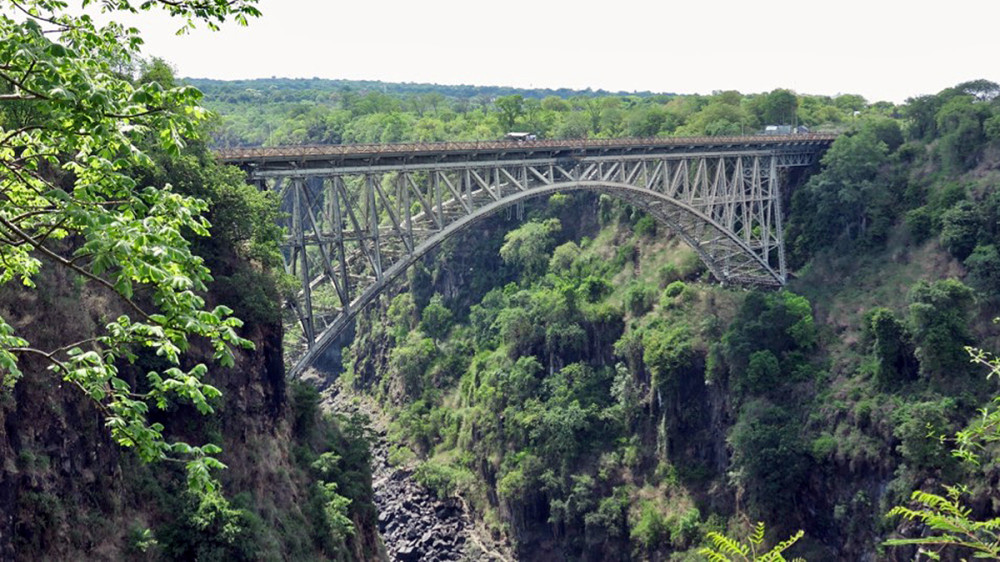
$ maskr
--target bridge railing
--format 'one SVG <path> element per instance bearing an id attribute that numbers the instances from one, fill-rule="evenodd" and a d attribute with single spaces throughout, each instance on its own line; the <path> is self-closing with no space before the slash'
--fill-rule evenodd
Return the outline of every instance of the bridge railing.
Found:
<path id="1" fill-rule="evenodd" d="M 228 148 L 215 150 L 218 157 L 223 162 L 234 162 L 263 159 L 277 159 L 395 154 L 426 154 L 456 152 L 483 152 L 549 150 L 560 150 L 642 147 L 732 146 L 755 145 L 779 145 L 792 143 L 829 142 L 836 138 L 837 134 L 815 133 L 787 135 L 719 136 L 685 137 L 641 137 L 598 139 L 553 139 L 518 141 L 514 140 L 431 142 L 409 142 L 377 144 L 310 145 Z"/>

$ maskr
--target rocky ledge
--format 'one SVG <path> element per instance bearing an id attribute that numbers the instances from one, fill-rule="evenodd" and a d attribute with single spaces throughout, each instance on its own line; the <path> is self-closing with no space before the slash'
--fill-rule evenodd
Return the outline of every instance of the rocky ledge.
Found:
<path id="1" fill-rule="evenodd" d="M 470 535 L 473 531 L 470 519 L 461 502 L 454 498 L 438 499 L 412 478 L 412 472 L 407 469 L 390 465 L 383 435 L 373 447 L 373 483 L 375 503 L 378 509 L 378 527 L 390 560 L 406 562 L 419 560 L 429 562 L 460 561 L 486 561 L 499 559 L 484 552 Z"/>

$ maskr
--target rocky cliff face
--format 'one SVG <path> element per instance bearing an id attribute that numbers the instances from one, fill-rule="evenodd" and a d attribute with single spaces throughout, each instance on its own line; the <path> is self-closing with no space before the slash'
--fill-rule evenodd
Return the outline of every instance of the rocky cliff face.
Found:
<path id="1" fill-rule="evenodd" d="M 379 549 L 373 509 L 367 509 L 371 478 L 366 462 L 345 468 L 370 476 L 361 479 L 349 510 L 355 532 L 341 541 L 329 540 L 316 495 L 317 480 L 309 461 L 334 443 L 365 449 L 312 410 L 303 412 L 288 398 L 282 360 L 280 324 L 246 325 L 243 335 L 254 342 L 256 350 L 239 353 L 233 369 L 213 368 L 208 381 L 224 393 L 214 415 L 204 416 L 183 405 L 155 415 L 177 439 L 193 444 L 216 443 L 224 448 L 220 460 L 229 467 L 218 475 L 234 510 L 208 513 L 185 498 L 183 468 L 166 463 L 143 465 L 133 454 L 114 443 L 95 404 L 30 357 L 21 364 L 26 376 L 11 389 L 0 392 L 0 560 L 60 560 L 175 559 L 215 552 L 229 558 L 278 559 L 292 557 L 340 557 L 344 559 L 377 559 Z M 90 335 L 103 318 L 115 313 L 113 301 L 54 272 L 41 277 L 37 291 L 4 289 L 0 294 L 0 313 L 36 345 L 54 347 Z M 296 419 L 311 415 L 310 424 L 322 426 L 326 439 L 306 439 L 295 433 Z M 210 350 L 199 350 L 196 343 L 189 359 L 211 364 Z M 236 536 L 228 536 L 223 521 L 237 524 Z M 197 516 L 210 525 L 192 533 Z"/>

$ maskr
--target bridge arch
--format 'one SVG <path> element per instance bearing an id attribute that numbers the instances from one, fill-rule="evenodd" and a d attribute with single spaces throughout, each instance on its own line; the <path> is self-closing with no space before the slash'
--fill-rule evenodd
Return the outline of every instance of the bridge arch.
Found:
<path id="1" fill-rule="evenodd" d="M 360 312 L 369 305 L 411 267 L 446 240 L 481 221 L 524 201 L 566 192 L 585 191 L 610 195 L 642 209 L 692 248 L 716 279 L 725 282 L 730 276 L 728 268 L 736 257 L 742 266 L 749 262 L 767 273 L 771 279 L 759 282 L 777 286 L 784 283 L 784 278 L 735 233 L 687 203 L 639 185 L 599 181 L 574 181 L 553 184 L 531 190 L 515 192 L 501 199 L 482 206 L 455 220 L 414 247 L 412 251 L 401 257 L 382 271 L 381 279 L 365 288 L 347 307 L 343 307 L 300 357 L 296 358 L 291 367 L 290 376 L 297 377 L 335 342 Z M 715 252 L 710 253 L 699 240 L 705 234 L 692 232 L 692 225 L 714 232 Z M 730 251 L 722 255 L 717 251 L 721 239 Z"/>
<path id="2" fill-rule="evenodd" d="M 333 343 L 358 313 L 419 259 L 448 238 L 495 213 L 523 201 L 559 192 L 586 191 L 605 193 L 641 208 L 692 247 L 716 279 L 723 283 L 780 286 L 786 280 L 780 186 L 782 169 L 811 165 L 834 138 L 805 135 L 792 138 L 632 139 L 589 141 L 542 141 L 523 143 L 447 143 L 439 145 L 306 147 L 298 149 L 265 149 L 225 156 L 222 160 L 243 165 L 252 181 L 279 193 L 287 216 L 286 269 L 300 279 L 302 289 L 288 304 L 295 311 L 303 336 L 303 344 L 285 351 L 296 377 Z"/>

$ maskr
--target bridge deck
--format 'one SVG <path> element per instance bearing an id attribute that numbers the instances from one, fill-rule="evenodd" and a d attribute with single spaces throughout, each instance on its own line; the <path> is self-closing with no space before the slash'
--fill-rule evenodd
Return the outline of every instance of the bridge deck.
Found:
<path id="1" fill-rule="evenodd" d="M 276 169 L 335 164 L 339 166 L 404 163 L 471 161 L 484 159 L 499 160 L 539 157 L 584 157 L 588 156 L 658 152 L 692 153 L 713 152 L 743 152 L 757 150 L 792 151 L 829 145 L 836 138 L 837 134 L 797 134 L 720 137 L 676 137 L 538 140 L 530 141 L 485 141 L 418 143 L 318 145 L 238 148 L 219 149 L 215 152 L 221 162 L 252 168 L 264 166 L 272 170 Z"/>

